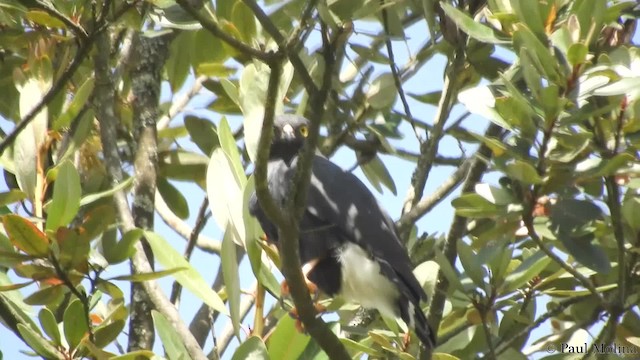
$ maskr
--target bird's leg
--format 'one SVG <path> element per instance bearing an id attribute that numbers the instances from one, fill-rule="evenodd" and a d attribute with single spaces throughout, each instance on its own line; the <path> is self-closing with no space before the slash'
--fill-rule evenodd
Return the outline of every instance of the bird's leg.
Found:
<path id="1" fill-rule="evenodd" d="M 298 313 L 297 308 L 293 308 L 289 313 L 289 314 L 292 318 L 296 320 L 295 324 L 296 330 L 300 333 L 306 333 L 306 331 L 304 327 L 304 325 L 300 319 Z M 324 313 L 327 309 L 326 306 L 325 306 L 317 302 L 313 304 L 317 315 Z"/>
<path id="2" fill-rule="evenodd" d="M 309 274 L 321 259 L 314 259 L 302 265 L 302 271 L 306 286 L 307 286 L 308 290 L 312 296 L 313 302 L 314 307 L 317 313 L 320 314 L 326 311 L 326 307 L 316 302 L 318 298 L 319 294 L 319 290 L 316 284 L 309 280 L 308 276 Z M 298 331 L 302 333 L 305 332 L 303 324 L 299 318 L 297 309 L 294 307 L 289 311 L 289 315 L 296 320 L 295 326 Z M 290 289 L 286 279 L 281 283 L 281 299 L 285 297 L 290 295 Z"/>
<path id="3" fill-rule="evenodd" d="M 314 259 L 302 265 L 302 271 L 305 282 L 309 292 L 312 296 L 314 301 L 317 300 L 319 293 L 317 285 L 308 279 L 308 275 L 318 263 L 320 259 Z M 290 296 L 290 289 L 286 278 L 281 284 L 281 297 Z"/>
<path id="4" fill-rule="evenodd" d="M 408 348 L 410 344 L 411 336 L 410 338 L 410 333 L 408 330 L 402 337 L 402 351 L 406 351 Z"/>

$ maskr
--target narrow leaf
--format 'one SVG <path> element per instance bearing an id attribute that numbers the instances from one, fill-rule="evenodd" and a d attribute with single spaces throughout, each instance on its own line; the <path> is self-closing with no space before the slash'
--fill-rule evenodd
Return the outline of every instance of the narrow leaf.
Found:
<path id="1" fill-rule="evenodd" d="M 162 341 L 163 348 L 165 349 L 167 357 L 170 359 L 190 359 L 189 355 L 184 345 L 180 340 L 180 337 L 172 323 L 168 320 L 162 314 L 153 309 L 151 313 L 153 318 L 154 324 Z"/>
<path id="2" fill-rule="evenodd" d="M 181 268 L 176 268 L 165 270 L 146 273 L 142 273 L 127 275 L 121 275 L 106 280 L 108 281 L 121 281 L 142 282 L 151 280 L 155 280 L 166 276 L 174 274 L 181 271 L 187 270 L 188 269 L 183 267 Z"/>
<path id="3" fill-rule="evenodd" d="M 49 249 L 49 242 L 45 234 L 38 229 L 35 224 L 20 216 L 12 214 L 3 216 L 2 221 L 6 232 L 13 245 L 27 254 L 36 257 L 44 257 L 48 255 Z"/>
<path id="4" fill-rule="evenodd" d="M 186 270 L 175 273 L 174 277 L 182 286 L 190 291 L 200 299 L 215 310 L 228 316 L 228 312 L 223 302 L 216 292 L 211 289 L 209 285 L 195 269 L 170 244 L 156 233 L 146 231 L 145 237 L 151 246 L 154 254 L 158 262 L 166 268 L 186 268 Z"/>

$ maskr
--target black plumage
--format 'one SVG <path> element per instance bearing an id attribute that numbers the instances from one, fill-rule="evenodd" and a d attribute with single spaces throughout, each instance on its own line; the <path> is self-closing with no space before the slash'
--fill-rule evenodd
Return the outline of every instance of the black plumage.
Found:
<path id="1" fill-rule="evenodd" d="M 411 262 L 396 233 L 394 223 L 369 190 L 356 176 L 342 169 L 321 155 L 315 155 L 312 166 L 312 173 L 307 200 L 307 207 L 300 223 L 299 251 L 301 264 L 314 264 L 306 277 L 328 296 L 340 295 L 365 307 L 376 308 L 387 317 L 399 317 L 413 329 L 425 346 L 433 348 L 435 340 L 420 305 L 421 300 L 426 300 L 426 295 L 413 273 Z M 276 117 L 274 124 L 274 135 L 268 165 L 268 184 L 271 195 L 277 203 L 283 206 L 290 191 L 297 166 L 298 156 L 308 132 L 308 122 L 305 118 L 294 115 L 282 115 Z M 269 239 L 277 243 L 278 239 L 277 228 L 265 215 L 253 193 L 249 206 L 251 214 L 257 218 Z"/>

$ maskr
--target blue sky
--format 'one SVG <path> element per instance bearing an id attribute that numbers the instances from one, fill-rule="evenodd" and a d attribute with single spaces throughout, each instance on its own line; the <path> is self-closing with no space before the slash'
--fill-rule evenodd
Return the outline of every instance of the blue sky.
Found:
<path id="1" fill-rule="evenodd" d="M 395 195 L 386 190 L 381 194 L 370 188 L 395 220 L 399 217 L 406 190 L 409 186 L 414 164 L 391 156 L 381 155 L 396 184 L 399 193 Z M 421 70 L 419 74 L 405 84 L 404 92 L 421 94 L 442 88 L 442 77 L 446 59 L 441 56 L 436 56 Z M 444 233 L 448 230 L 453 214 L 450 197 L 418 222 L 419 231 L 431 234 Z M 406 50 L 417 51 L 418 47 L 429 35 L 425 22 L 420 22 L 409 29 L 406 34 L 408 38 L 406 42 L 394 41 L 396 60 L 401 68 L 411 54 Z M 4 327 L 0 325 L 0 347 L 5 359 L 17 359 L 26 358 L 18 351 L 27 349 L 25 345 Z M 208 282 L 212 282 L 219 265 L 218 258 L 196 250 L 192 258 L 192 263 Z M 191 217 L 187 222 L 193 225 L 204 194 L 198 187 L 184 183 L 175 183 L 186 197 L 189 203 Z M 185 113 L 193 113 L 203 115 L 217 123 L 220 119 L 219 115 L 201 110 L 202 105 L 213 97 L 209 92 L 203 91 L 186 109 Z M 184 290 L 182 298 L 180 312 L 184 319 L 189 322 L 202 302 Z M 435 111 L 435 107 L 418 102 L 408 97 L 413 116 L 431 124 Z M 429 194 L 456 169 L 449 167 L 435 167 L 430 175 L 425 194 Z M 179 252 L 183 251 L 185 242 L 162 222 L 156 215 L 156 231 L 168 239 Z M 370 38 L 365 35 L 380 26 L 376 23 L 360 22 L 355 24 L 356 32 L 349 41 L 366 45 Z M 401 127 L 404 139 L 391 141 L 395 145 L 417 152 L 418 144 L 410 127 L 406 124 Z M 332 160 L 344 168 L 350 168 L 356 161 L 353 152 L 347 149 L 341 149 L 335 155 Z M 240 266 L 242 289 L 249 289 L 255 280 L 246 260 Z M 460 156 L 460 150 L 457 143 L 448 138 L 441 143 L 440 153 L 449 156 Z M 487 120 L 471 115 L 465 120 L 464 125 L 474 131 L 482 132 L 487 125 Z M 203 233 L 215 239 L 221 239 L 223 235 L 211 219 Z M 242 119 L 238 117 L 229 117 L 230 125 L 235 130 L 240 126 Z M 127 273 L 128 267 L 120 266 L 109 271 L 109 275 Z M 162 279 L 161 284 L 168 294 L 171 286 L 171 279 Z M 450 117 L 451 121 L 465 111 L 458 105 Z M 505 50 L 498 50 L 499 57 L 510 60 L 513 56 Z M 164 86 L 163 100 L 169 101 L 171 97 L 168 86 Z M 376 74 L 390 71 L 387 66 L 376 65 Z M 171 126 L 178 126 L 182 124 L 182 114 L 172 121 Z M 1 118 L 0 125 L 5 131 L 11 129 L 11 125 Z M 220 321 L 216 324 L 215 333 L 219 334 L 225 323 Z M 359 169 L 354 173 L 361 178 L 365 184 L 370 185 Z M 484 180 L 495 183 L 496 175 L 488 175 Z M 190 78 L 182 91 L 189 89 L 194 78 Z M 180 144 L 191 149 L 196 147 L 182 140 Z M 120 287 L 124 290 L 128 290 L 128 283 L 120 282 Z M 394 107 L 404 114 L 399 100 Z M 228 359 L 232 353 L 232 349 L 228 349 L 224 358 Z M 162 349 L 156 345 L 157 354 L 162 354 Z M 0 191 L 4 191 L 6 186 L 2 181 Z M 30 287 L 23 292 L 27 294 L 34 289 Z M 210 351 L 211 343 L 209 339 L 206 350 Z M 474 148 L 464 149 L 470 155 Z M 538 332 L 549 329 L 544 325 Z M 274 299 L 269 298 L 267 303 L 272 304 Z M 238 346 L 235 340 L 231 347 Z M 252 319 L 251 312 L 246 319 Z M 544 308 L 539 304 L 538 309 Z"/>

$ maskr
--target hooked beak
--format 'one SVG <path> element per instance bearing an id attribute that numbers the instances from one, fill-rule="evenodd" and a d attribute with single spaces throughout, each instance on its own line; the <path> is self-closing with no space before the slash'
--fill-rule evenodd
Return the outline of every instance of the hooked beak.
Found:
<path id="1" fill-rule="evenodd" d="M 282 139 L 290 140 L 295 139 L 295 132 L 293 128 L 290 124 L 287 124 L 283 126 L 282 131 Z"/>

